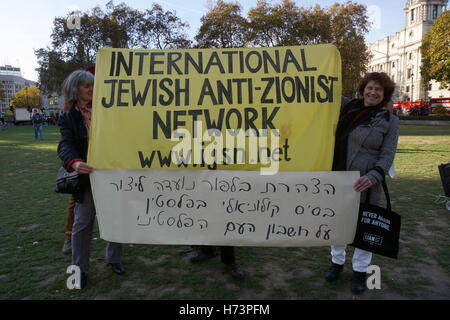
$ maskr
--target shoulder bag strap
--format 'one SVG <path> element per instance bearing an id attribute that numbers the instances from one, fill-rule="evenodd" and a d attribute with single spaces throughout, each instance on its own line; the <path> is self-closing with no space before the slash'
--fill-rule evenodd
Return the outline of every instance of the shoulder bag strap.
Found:
<path id="1" fill-rule="evenodd" d="M 388 211 L 391 211 L 391 202 L 389 193 L 385 178 L 381 181 L 383 189 L 385 195 L 387 208 Z M 370 204 L 370 200 L 371 188 L 370 188 L 367 190 L 365 204 Z"/>
<path id="2" fill-rule="evenodd" d="M 387 186 L 385 179 L 384 181 L 383 179 L 382 184 L 383 188 L 386 199 L 387 206 L 387 210 L 390 211 L 391 211 L 391 202 Z"/>

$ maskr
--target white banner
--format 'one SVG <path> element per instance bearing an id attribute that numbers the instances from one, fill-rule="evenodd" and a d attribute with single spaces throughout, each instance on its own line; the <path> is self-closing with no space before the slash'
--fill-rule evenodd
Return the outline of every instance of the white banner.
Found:
<path id="1" fill-rule="evenodd" d="M 90 176 L 100 230 L 100 237 L 108 241 L 123 243 L 181 245 L 222 245 L 245 246 L 294 247 L 345 245 L 352 242 L 355 234 L 359 205 L 360 194 L 354 191 L 352 185 L 359 177 L 359 172 L 279 172 L 273 176 L 261 176 L 259 172 L 243 171 L 121 170 L 95 170 Z"/>

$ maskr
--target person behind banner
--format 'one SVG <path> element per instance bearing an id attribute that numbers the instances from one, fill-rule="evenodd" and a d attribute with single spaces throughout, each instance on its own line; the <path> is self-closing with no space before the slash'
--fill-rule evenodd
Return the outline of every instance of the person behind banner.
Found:
<path id="1" fill-rule="evenodd" d="M 58 124 L 60 128 L 61 136 L 57 151 L 59 157 L 62 161 L 65 168 L 69 171 L 75 171 L 81 174 L 89 174 L 95 169 L 86 163 L 88 148 L 90 121 L 92 105 L 94 75 L 88 71 L 78 70 L 71 73 L 65 80 L 62 87 L 62 90 L 65 97 L 64 108 L 65 111 L 58 120 Z M 76 202 L 74 210 L 74 221 L 72 233 L 72 264 L 78 266 L 81 271 L 81 288 L 85 288 L 87 281 L 87 272 L 89 268 L 89 259 L 91 242 L 94 223 L 96 214 L 91 187 L 89 184 L 84 191 L 73 195 Z M 117 243 L 108 242 L 106 248 L 106 258 L 108 263 L 112 268 L 113 272 L 120 275 L 124 273 L 125 269 L 121 261 L 122 257 L 122 245 Z"/>
<path id="2" fill-rule="evenodd" d="M 393 163 L 397 147 L 399 120 L 387 108 L 388 102 L 390 101 L 395 88 L 395 84 L 386 73 L 375 73 L 366 74 L 359 84 L 358 92 L 363 99 L 354 99 L 346 103 L 343 107 L 337 128 L 333 166 L 333 171 L 360 171 L 361 176 L 353 185 L 355 191 L 361 192 L 361 202 L 366 200 L 366 192 L 370 187 L 370 204 L 375 205 L 379 203 L 381 190 L 380 186 Z M 356 248 L 352 258 L 353 274 L 351 285 L 351 291 L 355 294 L 360 294 L 366 290 L 366 273 L 372 258 L 372 253 Z M 325 278 L 329 283 L 336 280 L 343 269 L 346 253 L 346 246 L 331 246 L 332 263 L 326 273 Z"/>
<path id="3" fill-rule="evenodd" d="M 245 277 L 244 273 L 240 270 L 236 263 L 235 255 L 233 246 L 220 246 L 221 260 L 225 267 L 225 271 L 230 274 L 233 279 L 238 280 L 243 280 Z M 211 258 L 215 257 L 216 253 L 215 252 L 216 248 L 213 246 L 209 246 L 203 245 L 201 246 L 192 246 L 196 254 L 190 258 L 191 263 L 198 263 Z"/>

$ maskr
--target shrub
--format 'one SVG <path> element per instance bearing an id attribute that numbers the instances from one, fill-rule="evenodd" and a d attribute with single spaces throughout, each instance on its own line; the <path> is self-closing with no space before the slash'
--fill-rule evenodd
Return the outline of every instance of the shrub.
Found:
<path id="1" fill-rule="evenodd" d="M 434 107 L 432 111 L 433 114 L 438 115 L 445 115 L 447 114 L 447 110 L 443 105 L 439 105 L 435 107 Z"/>
<path id="2" fill-rule="evenodd" d="M 415 120 L 434 121 L 446 121 L 450 122 L 450 116 L 446 115 L 439 115 L 421 116 L 410 116 L 400 115 L 399 118 L 401 120 Z"/>

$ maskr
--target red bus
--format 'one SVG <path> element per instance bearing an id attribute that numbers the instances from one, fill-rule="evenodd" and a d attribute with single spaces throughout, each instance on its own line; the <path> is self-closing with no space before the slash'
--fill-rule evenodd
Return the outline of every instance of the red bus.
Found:
<path id="1" fill-rule="evenodd" d="M 447 113 L 450 114 L 450 98 L 431 98 L 429 99 L 421 99 L 416 101 L 396 102 L 393 103 L 393 108 L 399 111 L 402 110 L 403 114 L 407 112 L 411 114 L 419 115 L 426 115 L 432 113 L 432 109 L 440 105 L 444 106 L 447 110 Z"/>
<path id="2" fill-rule="evenodd" d="M 444 106 L 447 110 L 447 113 L 450 113 L 450 98 L 431 98 L 429 104 L 430 102 L 430 107 L 433 108 L 440 105 Z"/>

